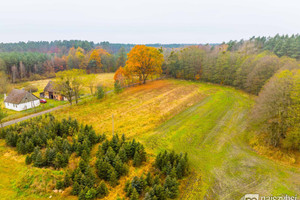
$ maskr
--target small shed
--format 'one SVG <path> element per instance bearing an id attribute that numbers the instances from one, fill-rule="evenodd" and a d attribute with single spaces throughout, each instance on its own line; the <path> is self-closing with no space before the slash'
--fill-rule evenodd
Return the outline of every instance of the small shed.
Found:
<path id="1" fill-rule="evenodd" d="M 66 100 L 66 98 L 57 92 L 54 87 L 54 83 L 53 81 L 49 81 L 45 88 L 44 89 L 44 90 L 41 94 L 40 92 L 40 97 L 43 98 L 53 99 L 63 101 L 61 100 Z"/>
<path id="2" fill-rule="evenodd" d="M 4 102 L 6 108 L 9 109 L 17 111 L 27 110 L 28 109 L 36 107 L 40 105 L 40 101 L 39 98 L 29 92 L 25 91 L 26 90 L 13 89 L 5 99 Z"/>

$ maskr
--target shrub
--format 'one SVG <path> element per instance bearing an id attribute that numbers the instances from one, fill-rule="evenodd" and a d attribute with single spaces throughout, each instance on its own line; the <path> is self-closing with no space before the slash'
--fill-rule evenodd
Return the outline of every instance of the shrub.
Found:
<path id="1" fill-rule="evenodd" d="M 97 94 L 96 92 L 97 99 L 101 99 L 105 97 L 105 94 L 103 86 L 98 86 L 97 89 Z"/>
<path id="2" fill-rule="evenodd" d="M 119 81 L 117 79 L 114 84 L 114 92 L 118 94 L 118 93 L 122 92 L 122 87 Z"/>

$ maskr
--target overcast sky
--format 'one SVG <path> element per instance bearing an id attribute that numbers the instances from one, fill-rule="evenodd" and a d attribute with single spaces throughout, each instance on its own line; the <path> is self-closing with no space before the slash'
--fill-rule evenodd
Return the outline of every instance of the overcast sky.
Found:
<path id="1" fill-rule="evenodd" d="M 184 0 L 79 0 L 0 0 L 0 42 L 37 41 L 44 40 L 49 41 L 53 40 L 76 39 L 87 40 L 97 42 L 104 41 L 126 43 L 208 43 L 228 41 L 232 39 L 246 39 L 252 36 L 272 36 L 277 33 L 284 34 L 296 34 L 300 32 L 300 0 Z"/>

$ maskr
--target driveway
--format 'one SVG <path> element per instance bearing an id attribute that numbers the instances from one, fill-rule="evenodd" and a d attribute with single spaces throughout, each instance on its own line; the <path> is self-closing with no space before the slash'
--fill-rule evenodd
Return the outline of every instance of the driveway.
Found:
<path id="1" fill-rule="evenodd" d="M 2 127 L 8 126 L 22 121 L 35 117 L 51 112 L 62 108 L 66 106 L 69 106 L 69 104 L 64 105 L 58 106 L 57 107 L 46 110 L 40 112 L 25 116 L 26 117 L 23 117 L 13 120 L 5 122 L 2 125 Z"/>

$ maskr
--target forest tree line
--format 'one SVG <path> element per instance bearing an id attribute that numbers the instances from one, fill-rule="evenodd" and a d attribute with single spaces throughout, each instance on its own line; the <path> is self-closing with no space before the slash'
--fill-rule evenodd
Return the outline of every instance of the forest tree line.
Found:
<path id="1" fill-rule="evenodd" d="M 35 42 L 30 41 L 26 43 L 25 42 L 13 43 L 0 43 L 0 71 L 5 72 L 11 82 L 31 80 L 54 77 L 54 73 L 68 69 L 84 69 L 93 72 L 115 72 L 120 66 L 124 67 L 126 60 L 126 54 L 136 45 L 132 44 L 125 44 L 104 42 L 96 43 L 87 41 L 75 40 L 58 40 L 49 42 L 45 41 Z M 279 57 L 285 56 L 296 59 L 300 59 L 300 37 L 298 34 L 290 36 L 286 35 L 271 37 L 253 37 L 248 40 L 234 41 L 230 41 L 226 44 L 219 45 L 215 44 L 199 45 L 203 50 L 213 52 L 220 49 L 234 53 L 259 54 L 266 50 L 272 52 Z M 193 44 L 147 44 L 144 46 L 160 48 L 166 55 L 172 51 L 177 52 L 189 47 Z M 184 75 L 179 76 L 186 78 L 187 71 L 183 70 Z M 189 53 L 185 50 L 181 55 Z M 216 56 L 209 59 L 216 60 Z M 185 65 L 189 64 L 188 59 Z M 177 59 L 173 57 L 172 60 Z"/>
<path id="2" fill-rule="evenodd" d="M 102 48 L 98 48 L 88 51 L 80 47 L 71 47 L 67 54 L 60 57 L 55 54 L 50 54 L 34 52 L 0 52 L 0 73 L 5 73 L 10 81 L 13 83 L 21 81 L 36 80 L 55 77 L 55 73 L 69 69 L 81 69 L 86 70 L 90 73 L 107 72 L 113 72 L 118 68 L 116 67 L 124 66 L 126 61 L 126 53 L 124 48 L 121 48 L 118 53 L 114 55 L 110 54 Z"/>
<path id="3" fill-rule="evenodd" d="M 234 52 L 223 50 L 227 47 L 225 45 L 217 49 L 206 48 L 205 46 L 194 46 L 170 52 L 168 55 L 165 55 L 165 62 L 163 66 L 164 73 L 172 77 L 190 80 L 198 80 L 224 85 L 234 86 L 235 87 L 257 95 L 267 80 L 273 76 L 278 70 L 299 68 L 299 63 L 294 59 L 287 57 L 282 57 L 280 58 L 271 52 L 267 51 L 257 54 L 238 51 Z"/>
<path id="4" fill-rule="evenodd" d="M 60 55 L 61 56 L 67 54 L 70 48 L 75 47 L 73 48 L 77 48 L 79 47 L 87 51 L 89 51 L 94 48 L 95 48 L 95 46 L 94 42 L 91 42 L 79 40 L 56 40 L 51 42 L 45 41 L 30 41 L 26 42 L 10 43 L 0 43 L 0 52 L 29 52 L 50 53 L 55 53 Z"/>
<path id="5" fill-rule="evenodd" d="M 230 41 L 226 44 L 228 44 L 228 50 L 232 51 L 236 51 L 240 49 L 242 46 L 249 45 L 253 45 L 257 51 L 262 51 L 267 50 L 272 52 L 279 57 L 286 56 L 297 59 L 300 59 L 300 36 L 299 34 L 288 36 L 290 35 L 281 35 L 277 34 L 276 36 L 272 37 L 253 37 L 249 39 L 251 40 L 246 41 L 242 40 L 238 41 Z"/>
<path id="6" fill-rule="evenodd" d="M 13 43 L 0 43 L 0 52 L 30 52 L 51 53 L 55 53 L 61 56 L 67 54 L 70 48 L 74 47 L 75 49 L 79 47 L 85 50 L 85 51 L 89 51 L 97 47 L 102 48 L 111 54 L 116 54 L 123 47 L 128 53 L 136 44 L 112 43 L 106 41 L 97 43 L 91 41 L 77 40 L 56 40 L 54 41 L 33 41 Z M 157 43 L 153 44 L 146 44 L 146 46 L 154 47 L 158 48 L 162 47 L 163 48 L 178 48 L 187 46 L 196 45 L 197 44 L 164 44 Z M 212 45 L 217 45 L 216 43 Z"/>
<path id="7" fill-rule="evenodd" d="M 10 81 L 13 83 L 21 81 L 36 80 L 54 77 L 56 72 L 71 69 L 85 69 L 92 73 L 99 72 L 115 72 L 120 66 L 124 67 L 126 60 L 126 55 L 136 44 L 127 44 L 103 42 L 97 43 L 80 40 L 57 40 L 52 42 L 44 41 L 40 41 L 36 42 L 32 41 L 13 43 L 0 43 L 0 73 L 5 73 Z M 157 48 L 178 48 L 190 45 L 192 44 L 149 44 L 145 45 Z"/>

